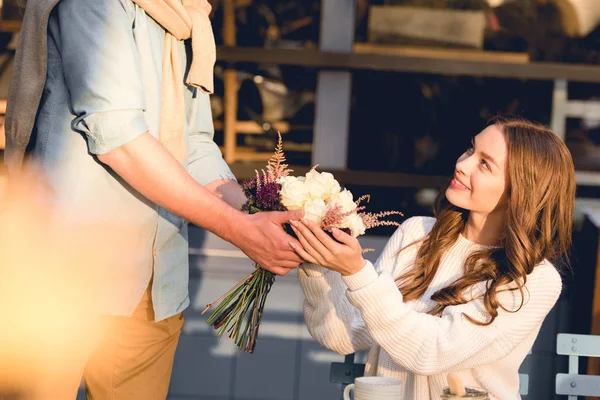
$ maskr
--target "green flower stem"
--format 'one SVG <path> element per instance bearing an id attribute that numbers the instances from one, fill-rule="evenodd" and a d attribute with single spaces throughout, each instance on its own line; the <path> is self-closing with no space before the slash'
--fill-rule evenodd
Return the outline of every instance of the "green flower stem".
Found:
<path id="1" fill-rule="evenodd" d="M 211 325 L 217 330 L 217 336 L 221 337 L 225 332 L 229 332 L 229 337 L 234 340 L 240 350 L 253 353 L 255 347 L 260 323 L 262 318 L 267 296 L 275 279 L 275 274 L 260 268 L 257 264 L 255 270 L 216 301 L 208 305 L 203 313 L 219 303 L 207 321 Z"/>
<path id="2" fill-rule="evenodd" d="M 239 282 L 233 287 L 219 298 L 212 303 L 208 305 L 207 306 L 202 312 L 201 315 L 203 315 L 208 309 L 212 308 L 215 304 L 219 302 L 225 298 L 229 298 L 230 294 L 233 292 L 237 293 L 240 288 L 244 284 L 251 278 L 254 273 L 255 272 L 253 272 Z"/>

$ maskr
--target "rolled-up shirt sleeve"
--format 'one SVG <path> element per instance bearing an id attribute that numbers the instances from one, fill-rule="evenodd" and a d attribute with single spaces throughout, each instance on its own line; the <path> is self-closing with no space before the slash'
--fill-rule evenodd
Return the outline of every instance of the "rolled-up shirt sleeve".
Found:
<path id="1" fill-rule="evenodd" d="M 145 106 L 139 55 L 136 48 L 133 34 L 134 12 L 132 3 L 124 0 L 62 0 L 57 7 L 58 19 L 60 28 L 61 54 L 66 84 L 69 90 L 72 110 L 76 117 L 73 122 L 73 128 L 87 135 L 89 151 L 94 154 L 103 154 L 125 144 L 148 130 L 144 114 Z"/>
<path id="2" fill-rule="evenodd" d="M 223 159 L 221 151 L 214 141 L 214 128 L 210 105 L 209 95 L 194 88 L 194 93 L 188 112 L 189 133 L 188 152 L 188 171 L 199 184 L 206 185 L 214 181 L 226 179 L 236 180 L 228 165 Z"/>

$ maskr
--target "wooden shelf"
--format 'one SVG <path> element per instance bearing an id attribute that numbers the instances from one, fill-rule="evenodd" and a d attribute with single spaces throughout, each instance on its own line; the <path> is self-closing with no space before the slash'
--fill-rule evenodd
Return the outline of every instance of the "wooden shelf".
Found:
<path id="1" fill-rule="evenodd" d="M 239 146 L 235 145 L 235 150 L 227 161 L 230 163 L 240 161 L 256 161 L 265 162 L 270 159 L 272 152 L 262 152 L 254 150 L 252 147 Z M 257 135 L 256 138 L 260 135 L 265 133 L 265 129 L 254 121 L 235 121 L 233 130 L 236 134 L 242 134 Z M 282 134 L 286 134 L 295 129 L 312 129 L 312 126 L 290 126 L 290 124 L 284 121 L 272 123 L 272 128 L 278 131 Z M 312 152 L 312 144 L 308 143 L 299 143 L 287 142 L 286 147 L 289 151 L 304 152 Z M 213 121 L 215 130 L 224 130 L 224 125 L 222 121 Z M 225 153 L 225 146 L 219 148 L 224 155 Z M 246 139 L 250 140 L 252 137 Z"/>
<path id="2" fill-rule="evenodd" d="M 356 69 L 420 73 L 456 76 L 465 75 L 483 77 L 512 78 L 516 79 L 549 80 L 563 79 L 573 82 L 581 82 L 600 83 L 600 66 L 542 62 L 523 62 L 512 59 L 466 59 L 461 56 L 453 56 L 446 54 L 443 58 L 438 55 L 387 54 L 363 52 L 345 53 L 323 52 L 316 50 L 267 49 L 254 47 L 217 46 L 217 60 L 232 63 L 250 62 L 254 63 L 292 65 L 325 69 Z"/>
<path id="3" fill-rule="evenodd" d="M 449 177 L 414 174 L 398 173 L 371 171 L 339 170 L 332 170 L 328 169 L 327 172 L 331 172 L 340 183 L 367 186 L 390 187 L 434 188 L 438 189 L 448 182 Z M 260 170 L 265 168 L 264 163 L 256 162 L 238 162 L 230 164 L 230 167 L 235 176 L 241 181 L 255 176 L 255 170 Z M 311 168 L 304 166 L 289 166 L 293 170 L 295 175 L 305 175 Z"/>
<path id="4" fill-rule="evenodd" d="M 366 43 L 356 43 L 354 46 L 354 53 L 359 54 L 384 55 L 392 55 L 397 56 L 430 58 L 444 60 L 464 60 L 477 62 L 488 61 L 486 62 L 515 63 L 524 64 L 530 61 L 528 53 L 518 52 L 485 51 L 473 49 L 451 48 L 445 48 L 386 44 Z"/>
<path id="5" fill-rule="evenodd" d="M 273 153 L 271 152 L 258 152 L 251 148 L 239 146 L 237 146 L 235 152 L 235 162 L 248 162 L 250 161 L 260 169 L 264 169 L 266 163 L 271 157 Z M 251 177 L 250 172 L 247 172 L 247 176 L 240 178 L 236 176 L 239 179 L 247 179 Z M 220 147 L 221 152 L 224 153 L 225 149 L 222 147 Z M 235 164 L 230 164 L 230 166 Z M 254 173 L 254 170 L 251 171 Z"/>
<path id="6" fill-rule="evenodd" d="M 20 31 L 22 23 L 21 21 L 0 20 L 0 32 L 2 32 L 15 33 Z"/>
<path id="7" fill-rule="evenodd" d="M 265 127 L 261 126 L 256 121 L 236 121 L 235 128 L 236 133 L 241 134 L 250 134 L 257 135 L 265 133 Z M 298 125 L 290 126 L 289 122 L 281 121 L 273 122 L 270 126 L 266 127 L 266 131 L 271 128 L 283 134 L 287 134 L 292 130 L 309 130 L 313 129 L 313 125 Z M 217 120 L 213 122 L 215 130 L 223 130 L 224 126 L 223 122 Z"/>

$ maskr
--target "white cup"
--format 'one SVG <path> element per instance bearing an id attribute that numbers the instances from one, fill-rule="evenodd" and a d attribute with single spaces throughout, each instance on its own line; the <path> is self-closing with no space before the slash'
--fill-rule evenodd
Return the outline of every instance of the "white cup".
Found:
<path id="1" fill-rule="evenodd" d="M 354 400 L 403 400 L 402 382 L 393 378 L 371 376 L 369 377 L 360 377 L 355 379 L 355 383 L 346 386 L 343 396 L 344 400 L 350 400 L 350 392 L 354 390 Z"/>

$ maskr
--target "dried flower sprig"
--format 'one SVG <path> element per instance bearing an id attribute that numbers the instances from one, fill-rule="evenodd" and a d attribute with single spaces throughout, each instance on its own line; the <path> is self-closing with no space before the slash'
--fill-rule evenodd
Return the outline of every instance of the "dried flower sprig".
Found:
<path id="1" fill-rule="evenodd" d="M 329 208 L 326 212 L 321 221 L 321 229 L 330 233 L 333 228 L 337 228 L 349 234 L 350 234 L 350 228 L 339 228 L 342 224 L 345 218 L 355 212 L 355 209 L 348 212 L 343 212 L 340 206 L 336 205 L 336 206 Z"/>
<path id="2" fill-rule="evenodd" d="M 370 195 L 368 194 L 365 195 L 361 196 L 354 202 L 357 204 L 358 207 L 363 201 L 366 201 L 368 203 L 370 200 Z"/>
<path id="3" fill-rule="evenodd" d="M 403 216 L 403 213 L 396 211 L 385 211 L 377 213 L 371 213 L 359 212 L 367 208 L 359 205 L 364 201 L 369 202 L 370 200 L 370 195 L 363 195 L 356 200 L 357 207 L 356 209 L 363 222 L 365 229 L 369 229 L 380 226 L 398 226 L 402 225 L 397 221 L 383 220 L 383 218 L 395 215 Z"/>
<path id="4" fill-rule="evenodd" d="M 394 211 L 383 211 L 385 212 L 373 213 L 359 213 L 360 216 L 364 224 L 366 229 L 369 229 L 380 226 L 399 226 L 401 225 L 398 221 L 383 220 L 383 218 L 393 215 L 398 215 L 403 216 L 402 212 Z"/>
<path id="5" fill-rule="evenodd" d="M 278 131 L 278 142 L 275 152 L 268 162 L 266 169 L 267 169 L 266 175 L 263 171 L 263 175 L 265 175 L 269 178 L 269 181 L 277 181 L 279 178 L 287 176 L 292 172 L 293 172 L 286 163 L 286 159 L 283 150 L 282 138 L 280 133 Z"/>

